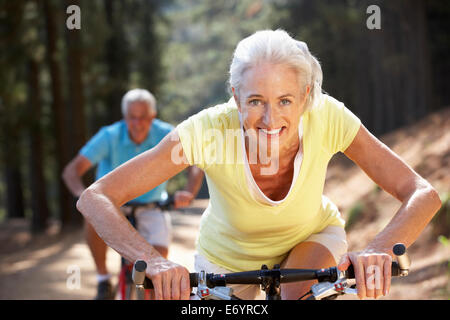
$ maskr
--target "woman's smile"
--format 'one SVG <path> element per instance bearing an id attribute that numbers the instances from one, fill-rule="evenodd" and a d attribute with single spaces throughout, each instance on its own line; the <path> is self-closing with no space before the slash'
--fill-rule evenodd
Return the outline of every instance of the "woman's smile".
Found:
<path id="1" fill-rule="evenodd" d="M 258 128 L 258 132 L 263 135 L 269 137 L 267 138 L 280 137 L 285 131 L 286 127 L 284 126 L 276 129 L 261 128 Z"/>

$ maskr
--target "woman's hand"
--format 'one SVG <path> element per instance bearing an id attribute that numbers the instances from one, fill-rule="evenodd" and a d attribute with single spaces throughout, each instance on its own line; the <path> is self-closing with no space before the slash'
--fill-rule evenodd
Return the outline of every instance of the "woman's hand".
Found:
<path id="1" fill-rule="evenodd" d="M 367 297 L 376 299 L 389 293 L 391 281 L 391 272 L 392 258 L 389 254 L 382 252 L 377 252 L 373 250 L 365 250 L 361 252 L 348 252 L 342 257 L 338 267 L 339 270 L 344 271 L 351 265 L 353 265 L 355 276 L 358 296 L 361 300 Z"/>
<path id="2" fill-rule="evenodd" d="M 154 287 L 155 297 L 156 300 L 189 300 L 191 291 L 190 287 L 189 272 L 186 268 L 161 257 L 156 257 L 148 261 L 146 274 L 152 281 Z"/>

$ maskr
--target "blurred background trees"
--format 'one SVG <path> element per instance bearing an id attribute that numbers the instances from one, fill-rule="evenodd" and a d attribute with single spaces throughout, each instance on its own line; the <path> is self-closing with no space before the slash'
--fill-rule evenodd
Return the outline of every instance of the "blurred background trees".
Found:
<path id="1" fill-rule="evenodd" d="M 382 134 L 418 120 L 427 114 L 450 104 L 449 76 L 450 70 L 450 2 L 435 0 L 319 0 L 209 0 L 205 1 L 183 0 L 0 0 L 0 167 L 2 174 L 0 185 L 0 220 L 22 216 L 30 219 L 33 231 L 39 232 L 45 229 L 50 218 L 60 221 L 63 227 L 79 226 L 81 219 L 74 206 L 75 201 L 64 186 L 60 177 L 62 168 L 98 129 L 121 118 L 120 103 L 124 92 L 135 87 L 143 87 L 154 93 L 157 99 L 160 118 L 175 125 L 193 113 L 229 99 L 230 95 L 227 84 L 229 66 L 233 50 L 240 39 L 260 29 L 282 28 L 298 39 L 304 40 L 321 62 L 324 73 L 324 90 L 346 104 L 374 134 Z M 377 4 L 381 11 L 381 30 L 369 30 L 366 26 L 367 6 Z M 66 8 L 73 4 L 81 8 L 81 30 L 68 30 Z M 186 180 L 181 174 L 168 186 L 173 190 Z M 92 183 L 92 173 L 84 183 Z"/>

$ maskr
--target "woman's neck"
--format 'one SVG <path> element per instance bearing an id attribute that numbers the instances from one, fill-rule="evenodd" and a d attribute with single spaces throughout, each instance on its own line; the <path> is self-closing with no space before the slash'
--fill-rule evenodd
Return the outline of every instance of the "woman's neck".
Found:
<path id="1" fill-rule="evenodd" d="M 274 174 L 280 171 L 284 171 L 288 168 L 291 168 L 294 162 L 296 156 L 300 147 L 300 140 L 297 135 L 295 140 L 294 138 L 291 143 L 285 143 L 281 146 L 277 145 L 272 146 L 264 150 L 259 147 L 255 150 L 250 147 L 248 137 L 245 138 L 245 148 L 247 158 L 250 165 L 254 167 L 259 167 L 274 168 Z M 249 150 L 252 150 L 252 154 L 249 154 Z"/>

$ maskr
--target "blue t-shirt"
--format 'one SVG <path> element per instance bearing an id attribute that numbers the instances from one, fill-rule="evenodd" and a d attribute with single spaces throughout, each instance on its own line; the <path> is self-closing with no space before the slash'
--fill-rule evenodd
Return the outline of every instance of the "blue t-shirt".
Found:
<path id="1" fill-rule="evenodd" d="M 126 122 L 122 120 L 107 126 L 101 128 L 98 133 L 93 136 L 80 151 L 80 154 L 86 157 L 94 165 L 98 165 L 96 173 L 96 180 L 97 180 L 125 162 L 147 150 L 151 149 L 159 143 L 173 128 L 173 126 L 158 119 L 154 119 L 146 139 L 140 145 L 136 144 L 130 139 Z M 155 188 L 131 201 L 134 203 L 147 203 L 162 200 L 167 197 L 166 186 L 168 182 L 165 182 Z"/>

